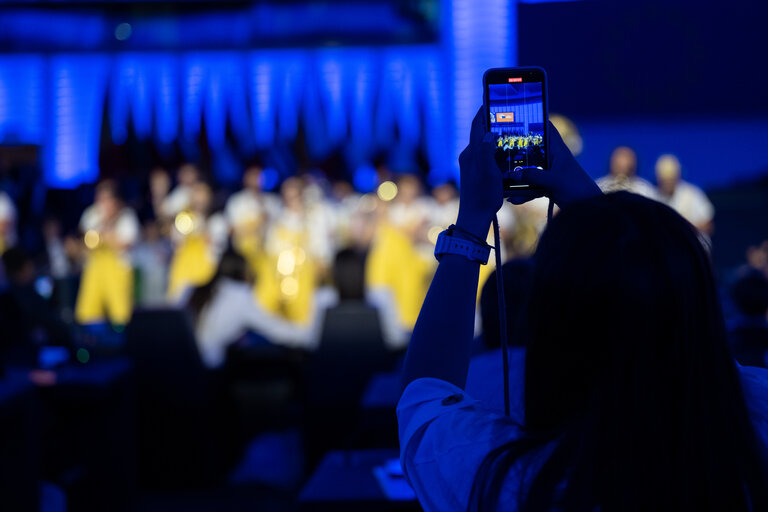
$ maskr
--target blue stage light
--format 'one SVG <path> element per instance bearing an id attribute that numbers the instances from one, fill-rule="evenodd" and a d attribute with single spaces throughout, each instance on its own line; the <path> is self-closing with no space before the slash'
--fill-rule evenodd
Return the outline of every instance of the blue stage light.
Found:
<path id="1" fill-rule="evenodd" d="M 370 165 L 361 165 L 355 170 L 353 178 L 353 184 L 356 190 L 361 193 L 369 193 L 373 191 L 379 183 L 378 175 L 375 168 Z"/>
<path id="2" fill-rule="evenodd" d="M 271 191 L 275 189 L 279 183 L 280 179 L 280 175 L 276 169 L 269 167 L 263 169 L 260 177 L 262 190 Z"/>

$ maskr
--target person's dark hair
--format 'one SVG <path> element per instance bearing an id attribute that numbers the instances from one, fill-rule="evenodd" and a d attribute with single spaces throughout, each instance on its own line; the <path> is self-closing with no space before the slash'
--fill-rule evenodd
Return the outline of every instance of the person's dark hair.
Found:
<path id="1" fill-rule="evenodd" d="M 521 323 L 531 286 L 533 269 L 532 261 L 528 259 L 514 259 L 502 264 L 502 271 L 507 321 L 508 341 L 510 346 L 524 346 L 524 341 Z M 480 308 L 484 348 L 491 350 L 499 348 L 501 344 L 501 338 L 499 334 L 499 315 L 496 270 L 487 279 L 482 289 L 480 299 Z"/>
<path id="2" fill-rule="evenodd" d="M 362 301 L 365 297 L 365 268 L 366 258 L 364 253 L 350 248 L 340 250 L 336 255 L 333 264 L 333 283 L 339 294 L 340 301 Z"/>
<path id="3" fill-rule="evenodd" d="M 21 248 L 15 247 L 10 248 L 2 254 L 2 263 L 6 274 L 11 281 L 15 280 L 28 264 L 32 262 L 28 255 Z"/>
<path id="4" fill-rule="evenodd" d="M 196 287 L 192 292 L 187 303 L 187 307 L 192 313 L 195 319 L 199 318 L 200 313 L 212 298 L 216 287 L 221 278 L 228 278 L 237 281 L 247 281 L 248 276 L 247 263 L 243 256 L 232 248 L 228 248 L 222 255 L 217 268 L 216 272 L 209 282 L 201 286 Z"/>
<path id="5" fill-rule="evenodd" d="M 666 205 L 622 191 L 573 204 L 556 215 L 542 235 L 536 254 L 533 282 L 528 308 L 529 334 L 525 373 L 525 436 L 489 453 L 476 476 L 471 503 L 476 510 L 495 510 L 504 478 L 511 468 L 551 443 L 555 446 L 544 464 L 524 485 L 520 510 L 628 510 L 723 511 L 768 510 L 766 455 L 750 420 L 738 371 L 727 346 L 724 324 L 708 255 L 700 243 L 696 229 Z"/>
<path id="6" fill-rule="evenodd" d="M 753 316 L 765 316 L 768 309 L 768 278 L 762 273 L 756 270 L 752 270 L 740 276 L 733 285 L 731 289 L 731 296 L 736 307 L 742 315 Z"/>

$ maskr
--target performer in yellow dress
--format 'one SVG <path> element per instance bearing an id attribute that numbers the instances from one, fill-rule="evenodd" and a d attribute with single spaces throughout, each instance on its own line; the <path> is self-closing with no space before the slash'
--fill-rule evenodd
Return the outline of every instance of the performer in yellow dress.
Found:
<path id="1" fill-rule="evenodd" d="M 253 165 L 246 168 L 243 177 L 243 189 L 233 194 L 226 203 L 225 212 L 232 236 L 232 244 L 238 252 L 244 256 L 254 272 L 259 268 L 260 260 L 264 254 L 264 237 L 269 217 L 275 215 L 279 206 L 280 200 L 272 194 L 268 194 L 262 191 L 261 182 L 262 167 Z"/>
<path id="2" fill-rule="evenodd" d="M 261 259 L 257 273 L 256 292 L 257 298 L 264 308 L 289 320 L 304 325 L 311 321 L 312 299 L 320 275 L 327 266 L 331 255 L 330 233 L 322 215 L 317 215 L 312 206 L 303 198 L 304 184 L 300 178 L 293 177 L 286 180 L 281 187 L 282 204 L 278 212 L 273 218 L 267 231 L 265 245 L 265 257 Z"/>
<path id="3" fill-rule="evenodd" d="M 80 221 L 80 228 L 83 233 L 87 254 L 75 307 L 75 320 L 81 324 L 92 324 L 107 321 L 116 326 L 127 325 L 132 312 L 133 286 L 133 273 L 128 254 L 130 247 L 138 240 L 140 229 L 139 222 L 133 210 L 124 206 L 118 196 L 116 184 L 111 181 L 103 181 L 96 187 L 95 203 L 84 211 Z"/>
<path id="4" fill-rule="evenodd" d="M 379 207 L 382 212 L 377 232 L 369 253 L 366 280 L 369 287 L 385 287 L 390 289 L 396 302 L 401 324 L 405 329 L 412 329 L 414 325 L 426 294 L 429 279 L 435 267 L 434 258 L 421 249 L 420 245 L 427 241 L 429 205 L 420 195 L 421 185 L 418 179 L 412 175 L 404 175 L 398 179 L 396 196 L 387 201 L 388 196 L 381 197 L 383 202 Z"/>
<path id="5" fill-rule="evenodd" d="M 206 284 L 212 277 L 218 263 L 218 258 L 226 247 L 228 234 L 227 222 L 222 214 L 218 213 L 211 214 L 212 192 L 209 186 L 202 181 L 190 186 L 189 208 L 178 213 L 175 218 L 171 230 L 171 237 L 175 247 L 169 273 L 168 297 L 173 300 L 178 300 L 187 288 Z"/>

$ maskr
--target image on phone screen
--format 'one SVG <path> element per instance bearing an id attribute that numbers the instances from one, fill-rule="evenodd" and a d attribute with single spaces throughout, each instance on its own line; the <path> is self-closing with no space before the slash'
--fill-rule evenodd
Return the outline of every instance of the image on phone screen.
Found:
<path id="1" fill-rule="evenodd" d="M 509 83 L 489 84 L 488 89 L 490 123 L 490 131 L 494 134 L 496 147 L 495 158 L 500 169 L 505 175 L 525 167 L 547 168 L 544 131 L 546 119 L 544 113 L 542 82 L 524 82 L 522 78 L 509 78 Z"/>

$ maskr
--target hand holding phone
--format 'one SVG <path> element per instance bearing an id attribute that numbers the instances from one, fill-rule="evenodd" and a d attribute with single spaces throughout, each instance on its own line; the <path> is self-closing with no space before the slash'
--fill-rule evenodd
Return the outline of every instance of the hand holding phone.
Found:
<path id="1" fill-rule="evenodd" d="M 541 67 L 526 67 L 524 68 L 494 68 L 487 70 L 483 77 L 484 93 L 484 102 L 487 130 L 492 134 L 496 149 L 495 158 L 497 165 L 503 176 L 503 187 L 505 195 L 530 188 L 529 184 L 520 182 L 514 175 L 527 168 L 534 168 L 544 170 L 549 168 L 548 120 L 546 74 Z"/>

